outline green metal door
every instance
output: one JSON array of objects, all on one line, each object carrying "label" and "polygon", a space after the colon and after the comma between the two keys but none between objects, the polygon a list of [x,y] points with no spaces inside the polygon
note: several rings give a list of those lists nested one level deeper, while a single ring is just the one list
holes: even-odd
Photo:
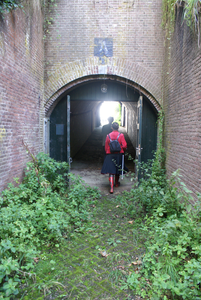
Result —
[{"label": "green metal door", "polygon": [[141,162],[146,162],[151,159],[153,159],[155,151],[156,151],[157,143],[157,115],[150,103],[144,99],[143,103],[142,118],[142,134],[141,143],[143,150],[142,148],[141,155]]},{"label": "green metal door", "polygon": [[50,157],[51,157],[58,161],[65,161],[69,163],[70,157],[70,96],[66,96],[68,97],[62,99],[57,105],[53,111],[50,117]]},{"label": "green metal door", "polygon": [[141,143],[142,139],[142,118],[143,102],[143,98],[144,97],[140,96],[137,104],[137,139],[136,156],[137,160],[138,158],[138,163],[142,162],[141,161],[141,155],[142,147]]},{"label": "green metal door", "polygon": [[137,105],[137,141],[136,154],[136,158],[138,161],[138,167],[136,171],[137,173],[138,180],[140,180],[141,175],[140,168],[141,159],[142,143],[142,121],[143,103],[143,98],[144,97],[140,96]]},{"label": "green metal door", "polygon": [[67,99],[67,161],[69,165],[69,170],[70,172],[70,167],[72,160],[70,156],[70,97],[68,94]]},{"label": "green metal door", "polygon": [[138,180],[143,177],[142,171],[139,165],[143,162],[147,163],[146,162],[151,159],[153,159],[157,144],[157,115],[156,113],[151,106],[148,101],[147,101],[141,96],[140,96],[138,101],[137,108],[137,138],[136,157],[138,160]]}]

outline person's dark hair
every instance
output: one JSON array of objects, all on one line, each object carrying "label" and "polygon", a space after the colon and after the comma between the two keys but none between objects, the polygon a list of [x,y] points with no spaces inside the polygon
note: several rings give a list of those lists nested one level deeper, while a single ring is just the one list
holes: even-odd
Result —
[{"label": "person's dark hair", "polygon": [[108,116],[108,121],[110,125],[114,120],[114,118],[110,116],[109,118]]},{"label": "person's dark hair", "polygon": [[118,130],[119,128],[119,124],[117,122],[113,122],[111,127],[112,127],[113,130]]}]

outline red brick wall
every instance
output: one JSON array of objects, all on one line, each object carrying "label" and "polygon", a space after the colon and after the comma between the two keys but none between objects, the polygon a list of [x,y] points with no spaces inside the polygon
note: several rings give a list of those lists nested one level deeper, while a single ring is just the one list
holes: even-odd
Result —
[{"label": "red brick wall", "polygon": [[177,169],[181,169],[182,180],[186,184],[188,188],[194,192],[201,192],[201,119],[201,48],[198,47],[198,41],[191,31],[181,19],[182,13],[182,7],[180,7],[177,13],[177,19],[174,33],[170,44],[167,44],[166,63],[164,87],[165,87],[164,99],[165,117],[165,144],[167,152],[167,169],[169,175]]},{"label": "red brick wall", "polygon": [[43,52],[43,18],[39,3],[39,1],[34,1],[34,4],[29,5],[27,0],[24,6],[24,12],[19,9],[11,13],[5,15],[4,19],[0,19],[0,100],[0,191],[4,188],[7,183],[12,181],[13,177],[18,177],[21,179],[23,175],[23,169],[27,160],[29,159],[23,146],[22,141],[28,144],[29,148],[35,153],[39,151],[42,138],[40,143],[40,115],[42,111],[43,91],[43,61],[44,57]]},{"label": "red brick wall", "polygon": [[[161,0],[149,1],[140,0],[136,1],[130,0],[104,0],[100,1],[96,0],[83,1],[79,0],[60,0],[50,14],[49,18],[52,23],[48,28],[49,32],[45,42],[45,100],[47,103],[52,96],[64,86],[78,79],[91,75],[97,75],[102,74],[119,76],[131,80],[147,91],[160,102],[162,97],[161,80],[161,76],[163,63],[164,45],[164,36],[161,27]],[[100,59],[94,55],[95,38],[111,38],[113,41],[113,55],[107,58],[103,64]]]},{"label": "red brick wall", "polygon": [[[180,15],[178,15],[174,34],[171,43],[167,42],[164,49],[164,34],[161,28],[161,0],[150,1],[116,0],[99,1],[95,0],[84,1],[80,0],[59,0],[49,16],[52,20],[45,42],[45,71],[43,67],[43,18],[39,0],[25,7],[25,13],[20,10],[6,16],[4,20],[0,20],[0,71],[1,75],[0,86],[0,190],[15,177],[22,177],[24,164],[29,159],[22,145],[23,139],[35,154],[43,148],[42,128],[43,116],[43,100],[47,116],[58,97],[61,97],[66,88],[96,75],[101,76],[109,76],[131,82],[143,92],[147,92],[147,97],[157,102],[164,104],[165,116],[165,145],[167,152],[167,168],[169,176],[176,169],[181,168],[181,173],[184,181],[191,190],[201,192],[201,161],[200,157],[201,133],[200,127],[201,117],[201,49],[197,45],[197,41],[185,24],[181,25]],[[94,38],[113,38],[113,56],[106,59],[102,64],[98,57],[94,56]],[[43,78],[45,82],[45,91],[43,91]]]}]

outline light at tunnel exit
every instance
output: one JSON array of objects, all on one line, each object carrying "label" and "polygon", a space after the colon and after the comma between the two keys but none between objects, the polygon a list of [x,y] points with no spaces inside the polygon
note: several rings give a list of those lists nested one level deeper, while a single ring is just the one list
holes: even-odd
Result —
[{"label": "light at tunnel exit", "polygon": [[109,101],[104,101],[100,107],[100,118],[101,124],[102,126],[108,123],[108,117],[110,117],[110,116],[114,118],[114,121],[119,122],[121,117],[120,110],[120,106],[119,102]]}]

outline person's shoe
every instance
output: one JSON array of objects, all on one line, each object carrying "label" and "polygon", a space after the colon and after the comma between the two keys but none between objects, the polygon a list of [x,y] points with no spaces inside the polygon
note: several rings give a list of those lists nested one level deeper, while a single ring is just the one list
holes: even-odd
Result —
[{"label": "person's shoe", "polygon": [[115,187],[119,187],[120,185],[119,179],[119,175],[115,175]]}]

